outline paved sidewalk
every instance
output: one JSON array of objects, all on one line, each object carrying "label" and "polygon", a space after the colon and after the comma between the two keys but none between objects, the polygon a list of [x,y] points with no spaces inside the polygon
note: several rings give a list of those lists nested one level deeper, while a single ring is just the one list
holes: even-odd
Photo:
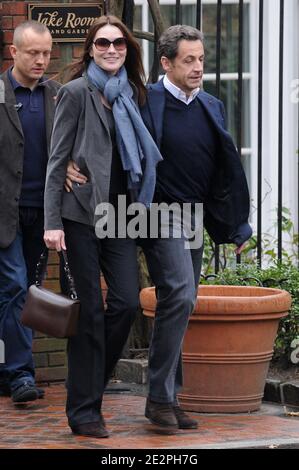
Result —
[{"label": "paved sidewalk", "polygon": [[206,414],[192,413],[193,417],[199,420],[199,430],[179,431],[177,435],[169,436],[154,433],[150,424],[144,416],[144,410],[145,398],[139,390],[117,384],[104,397],[103,413],[111,436],[107,439],[93,439],[71,435],[64,412],[65,400],[65,390],[63,385],[52,385],[46,388],[46,395],[44,399],[27,404],[14,406],[9,398],[0,397],[0,449],[175,449],[225,449],[248,448],[299,448],[299,417],[286,416],[282,406],[269,404],[263,404],[260,411],[248,414]]}]

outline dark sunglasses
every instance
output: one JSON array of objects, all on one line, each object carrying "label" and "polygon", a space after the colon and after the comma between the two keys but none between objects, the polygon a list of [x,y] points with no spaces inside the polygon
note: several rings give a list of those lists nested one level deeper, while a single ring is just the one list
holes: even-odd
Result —
[{"label": "dark sunglasses", "polygon": [[105,38],[97,38],[93,43],[95,46],[97,50],[102,51],[108,50],[111,44],[113,44],[115,50],[120,51],[125,50],[127,46],[127,43],[126,38],[122,37],[118,37],[120,38],[116,38],[113,42]]}]

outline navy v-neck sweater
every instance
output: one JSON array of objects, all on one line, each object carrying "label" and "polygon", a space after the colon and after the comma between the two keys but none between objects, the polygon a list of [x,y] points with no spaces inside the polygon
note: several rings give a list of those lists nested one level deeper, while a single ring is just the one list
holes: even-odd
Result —
[{"label": "navy v-neck sweater", "polygon": [[211,180],[216,166],[216,156],[219,136],[216,129],[208,114],[199,100],[195,99],[188,105],[177,99],[166,90],[166,99],[163,126],[163,136],[161,148],[161,152],[164,160],[157,165],[157,188],[161,198],[167,201],[192,202],[205,202],[209,192]]}]

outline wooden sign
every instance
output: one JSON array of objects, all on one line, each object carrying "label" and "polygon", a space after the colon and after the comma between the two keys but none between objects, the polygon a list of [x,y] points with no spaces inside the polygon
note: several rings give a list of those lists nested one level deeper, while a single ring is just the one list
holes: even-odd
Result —
[{"label": "wooden sign", "polygon": [[55,42],[84,42],[89,28],[98,17],[102,15],[104,10],[102,0],[96,4],[78,4],[76,3],[72,4],[68,3],[62,4],[49,4],[41,3],[28,5],[28,19],[32,19],[44,24],[48,27]]}]

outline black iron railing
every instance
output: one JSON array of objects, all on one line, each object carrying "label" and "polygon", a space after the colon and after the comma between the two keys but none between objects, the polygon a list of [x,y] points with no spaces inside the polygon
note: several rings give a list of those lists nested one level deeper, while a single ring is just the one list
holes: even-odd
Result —
[{"label": "black iron railing", "polygon": [[[257,261],[261,265],[263,253],[262,249],[263,245],[262,222],[263,186],[263,165],[265,156],[263,154],[263,124],[264,114],[263,110],[264,72],[265,49],[264,44],[264,0],[259,0],[258,17],[259,30],[258,35],[258,66],[257,115],[256,119],[257,133],[257,168],[253,170],[255,174],[257,189],[256,202],[256,236],[257,242],[256,251]],[[277,242],[276,247],[277,259],[281,262],[283,255],[283,176],[284,166],[283,157],[284,137],[283,133],[284,115],[283,111],[284,101],[283,81],[284,71],[284,50],[285,0],[280,0],[279,19],[279,51],[267,51],[267,53],[277,53],[279,62],[279,75],[273,79],[279,82],[278,123],[278,132],[277,197]],[[236,143],[240,158],[242,157],[243,119],[244,108],[243,97],[244,72],[243,68],[244,50],[244,0],[238,0],[238,45],[237,72],[238,76],[237,83],[237,118]],[[215,44],[216,48],[216,95],[220,98],[222,63],[222,22],[224,1],[216,0],[217,7]],[[125,0],[124,14],[123,18],[131,28],[133,22],[133,0]],[[196,5],[196,26],[201,30],[203,14],[202,16],[203,1],[197,0]],[[182,23],[182,5],[180,0],[173,0],[175,8],[175,23]],[[150,79],[155,82],[158,78],[159,65],[156,59],[151,70]],[[216,246],[215,255],[215,271],[219,272],[219,251]],[[299,208],[299,192],[298,188],[296,198]],[[298,182],[299,180],[299,154],[298,156]],[[299,265],[299,239],[298,241],[298,267]],[[298,125],[298,149],[299,147],[299,123]],[[237,257],[237,262],[241,262],[241,257]],[[299,226],[294,230],[299,233]]]}]

